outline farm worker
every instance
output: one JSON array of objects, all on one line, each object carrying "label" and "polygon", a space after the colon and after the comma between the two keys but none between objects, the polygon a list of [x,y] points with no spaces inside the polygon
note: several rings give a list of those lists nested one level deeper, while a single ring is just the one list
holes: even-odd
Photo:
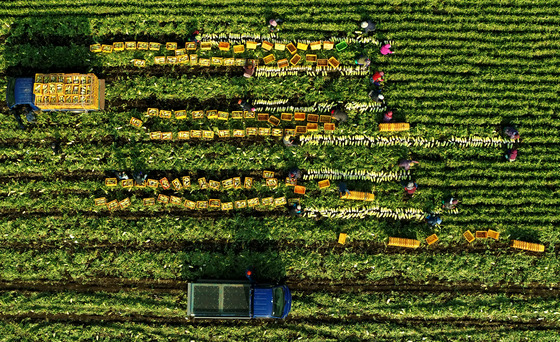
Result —
[{"label": "farm worker", "polygon": [[416,183],[411,181],[410,183],[409,181],[405,187],[405,191],[410,195],[413,195],[417,189],[418,187]]},{"label": "farm worker", "polygon": [[57,155],[61,153],[60,143],[57,141],[56,141],[51,144],[51,148],[54,154]]},{"label": "farm worker", "polygon": [[346,184],[342,182],[340,183],[338,183],[338,188],[340,195],[341,196],[346,195],[350,195],[350,191],[347,188]]},{"label": "farm worker", "polygon": [[238,103],[244,111],[254,111],[256,110],[251,104],[249,101],[250,100],[241,100],[241,98],[238,102]]},{"label": "farm worker", "polygon": [[340,122],[347,122],[348,118],[348,115],[343,110],[337,109],[333,109],[331,112],[331,118]]},{"label": "farm worker", "polygon": [[28,109],[27,113],[26,114],[26,118],[29,123],[31,123],[35,122],[35,115],[34,115],[32,110]]},{"label": "farm worker", "polygon": [[376,28],[376,26],[372,21],[368,19],[369,20],[362,21],[360,25],[360,26],[364,31],[364,35],[368,35],[370,32],[374,32]]},{"label": "farm worker", "polygon": [[411,166],[412,166],[415,164],[419,164],[419,162],[418,161],[410,160],[400,160],[398,164],[398,166],[404,168],[405,170],[409,170]]},{"label": "farm worker", "polygon": [[517,154],[517,149],[513,149],[515,150],[508,150],[506,153],[505,158],[510,162],[512,162],[516,160]]},{"label": "farm worker", "polygon": [[13,114],[18,124],[18,128],[22,130],[25,130],[26,128],[21,118],[21,114],[17,111],[14,111]]},{"label": "farm worker", "polygon": [[284,21],[283,20],[276,18],[278,19],[270,19],[269,22],[269,30],[271,33],[279,29],[278,26],[280,24]]},{"label": "farm worker", "polygon": [[253,276],[253,272],[251,268],[248,268],[245,272],[245,274],[248,280],[252,283],[254,282],[252,276]]},{"label": "farm worker", "polygon": [[380,50],[381,54],[384,55],[391,54],[395,52],[391,51],[390,50],[391,45],[390,44],[386,44],[382,46]]},{"label": "farm worker", "polygon": [[291,207],[289,211],[290,216],[294,216],[301,217],[303,213],[303,211],[301,205],[298,203],[294,203]]},{"label": "farm worker", "polygon": [[123,171],[114,171],[115,174],[117,179],[120,181],[121,180],[125,180],[129,179],[128,175]]},{"label": "farm worker", "polygon": [[508,127],[504,128],[504,134],[508,136],[509,138],[514,140],[519,139],[520,136],[518,131],[513,127]]},{"label": "farm worker", "polygon": [[133,174],[133,177],[137,184],[141,186],[141,184],[142,186],[147,178],[148,174],[141,172],[143,171],[138,171]]},{"label": "farm worker", "polygon": [[254,62],[244,67],[244,72],[243,76],[247,78],[249,78],[253,76],[255,69],[255,67]]},{"label": "farm worker", "polygon": [[458,204],[458,200],[452,197],[448,200],[446,200],[442,201],[443,205],[442,207],[443,209],[447,209],[451,210],[454,209],[457,204]]},{"label": "farm worker", "polygon": [[369,58],[366,56],[362,55],[355,59],[355,64],[358,65],[362,66],[369,67],[369,66],[371,62]]},{"label": "farm worker", "polygon": [[199,42],[201,38],[201,35],[199,30],[195,30],[192,35],[188,38],[188,41],[193,42]]},{"label": "farm worker", "polygon": [[382,104],[384,103],[384,97],[380,92],[380,90],[373,90],[368,93],[368,95],[369,97],[376,102]]},{"label": "farm worker", "polygon": [[295,141],[295,140],[292,136],[288,135],[287,135],[283,137],[283,142],[286,147],[290,147],[294,145]]},{"label": "farm worker", "polygon": [[393,118],[393,113],[394,112],[390,111],[386,113],[385,113],[383,117],[383,122],[386,123],[390,123]]},{"label": "farm worker", "polygon": [[426,223],[427,223],[432,226],[434,226],[438,225],[442,223],[442,219],[434,215],[430,214],[425,219]]},{"label": "farm worker", "polygon": [[371,82],[375,85],[380,86],[380,82],[381,82],[385,81],[381,78],[384,76],[384,72],[382,71],[376,71],[372,77],[371,78]]},{"label": "farm worker", "polygon": [[292,169],[289,172],[289,177],[291,182],[296,182],[298,178],[299,180],[301,177],[301,172],[297,167]]}]

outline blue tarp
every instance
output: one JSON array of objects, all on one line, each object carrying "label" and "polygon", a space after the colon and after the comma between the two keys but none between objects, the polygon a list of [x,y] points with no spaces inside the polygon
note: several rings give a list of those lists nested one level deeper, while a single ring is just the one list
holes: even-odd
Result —
[{"label": "blue tarp", "polygon": [[40,109],[34,105],[35,95],[33,94],[33,90],[34,78],[17,78],[13,84],[14,84],[12,89],[8,89],[7,93],[7,97],[8,105],[10,109],[18,105],[29,105],[34,110]]}]

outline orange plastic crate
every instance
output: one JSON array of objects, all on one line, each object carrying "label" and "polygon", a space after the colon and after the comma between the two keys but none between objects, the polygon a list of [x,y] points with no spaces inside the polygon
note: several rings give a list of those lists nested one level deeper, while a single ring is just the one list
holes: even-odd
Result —
[{"label": "orange plastic crate", "polygon": [[277,65],[280,68],[284,68],[289,66],[289,63],[287,59],[280,59],[282,60],[278,60]]},{"label": "orange plastic crate", "polygon": [[299,194],[300,194],[304,195],[306,191],[306,188],[303,186],[297,186],[297,184],[294,188],[294,193]]},{"label": "orange plastic crate", "polygon": [[426,239],[427,244],[430,245],[434,243],[439,240],[439,239],[436,234],[431,234],[433,235],[428,236]]},{"label": "orange plastic crate", "polygon": [[475,237],[479,239],[483,239],[487,238],[487,231],[476,231],[475,233]]},{"label": "orange plastic crate", "polygon": [[219,48],[219,50],[224,51],[229,51],[231,46],[229,42],[220,42],[218,46]]},{"label": "orange plastic crate", "polygon": [[487,233],[487,237],[490,238],[494,238],[492,239],[498,240],[499,238],[500,233],[496,231],[492,230],[489,229]]}]

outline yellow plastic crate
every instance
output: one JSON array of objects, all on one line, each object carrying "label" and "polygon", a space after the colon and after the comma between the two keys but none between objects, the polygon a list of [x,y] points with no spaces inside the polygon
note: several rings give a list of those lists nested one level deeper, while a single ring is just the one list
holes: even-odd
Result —
[{"label": "yellow plastic crate", "polygon": [[403,247],[408,248],[417,248],[421,245],[419,240],[403,238],[391,237],[389,237],[389,241],[388,245],[391,246]]},{"label": "yellow plastic crate", "polygon": [[276,43],[275,46],[275,50],[281,51],[285,51],[286,47],[286,45],[281,43]]},{"label": "yellow plastic crate", "polygon": [[310,46],[311,50],[320,50],[321,48],[321,42],[319,41],[315,42],[310,43]]},{"label": "yellow plastic crate", "polygon": [[380,123],[379,126],[379,131],[408,131],[410,128],[410,124],[408,123]]},{"label": "yellow plastic crate", "polygon": [[467,231],[463,233],[463,237],[470,243],[475,240],[475,238],[471,231],[469,230],[467,230]]},{"label": "yellow plastic crate", "polygon": [[328,63],[331,67],[336,68],[340,65],[339,61],[334,57],[330,57],[328,60]]},{"label": "yellow plastic crate", "polygon": [[267,64],[271,63],[275,60],[275,56],[272,54],[268,55],[263,58],[264,63]]},{"label": "yellow plastic crate", "polygon": [[345,244],[347,236],[348,235],[344,233],[340,233],[339,235],[338,242],[340,244]]},{"label": "yellow plastic crate", "polygon": [[298,64],[301,60],[301,56],[299,54],[295,54],[290,60],[290,64],[294,66]]},{"label": "yellow plastic crate", "polygon": [[323,43],[323,49],[326,50],[332,50],[334,47],[334,42],[328,41],[324,42]]},{"label": "yellow plastic crate", "polygon": [[125,43],[123,42],[113,42],[113,51],[124,51],[125,47]]},{"label": "yellow plastic crate", "polygon": [[322,189],[330,187],[330,182],[327,178],[327,180],[323,180],[318,182],[319,189]]},{"label": "yellow plastic crate", "polygon": [[265,51],[270,51],[274,46],[275,45],[267,41],[263,41],[262,44],[262,49],[267,50]]},{"label": "yellow plastic crate", "polygon": [[535,252],[544,252],[545,248],[545,246],[541,244],[525,242],[524,241],[512,240],[511,248],[512,247],[518,249],[520,249]]},{"label": "yellow plastic crate", "polygon": [[257,42],[249,41],[247,41],[246,44],[247,49],[251,49],[253,50],[257,48],[258,44]]},{"label": "yellow plastic crate", "polygon": [[300,43],[298,41],[297,45],[297,49],[299,50],[306,51],[308,47],[308,44]]}]

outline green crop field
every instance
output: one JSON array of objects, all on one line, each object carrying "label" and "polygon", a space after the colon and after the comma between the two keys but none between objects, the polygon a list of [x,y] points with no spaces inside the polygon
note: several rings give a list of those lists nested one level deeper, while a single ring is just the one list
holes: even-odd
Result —
[{"label": "green crop field", "polygon": [[[0,341],[558,341],[559,324],[560,225],[560,118],[560,0],[353,1],[343,0],[245,1],[13,0],[0,5],[0,98],[5,99],[9,78],[51,73],[93,73],[106,82],[105,110],[82,113],[41,111],[23,131],[3,99],[0,109]],[[292,311],[285,320],[195,320],[187,318],[187,282],[203,279],[242,279],[250,267],[259,283],[287,283],[293,294]],[[236,53],[218,49],[218,41],[245,46],[246,41],[284,43],[347,42],[347,49],[297,50],[302,60],[295,67],[279,68],[276,63],[291,60],[292,54],[278,46],[267,52],[262,45]],[[141,169],[152,179],[180,180],[169,188],[106,186],[116,170],[131,174]],[[286,120],[281,114],[307,113],[328,121],[333,108],[345,109],[349,119],[329,131],[323,122]],[[93,45],[111,45],[115,42],[160,42],[155,48],[93,53]],[[367,93],[375,87],[368,78],[376,71],[384,71],[384,104],[373,103]],[[375,201],[341,200],[336,185],[343,180],[350,190],[374,193]],[[387,109],[394,111],[393,122],[411,124],[408,131],[380,132],[378,125]],[[300,168],[305,194],[298,194],[284,182],[291,168]],[[208,50],[181,50],[195,30],[201,30],[201,41],[215,44]],[[281,137],[296,126],[305,127],[297,146],[285,147]],[[243,67],[232,65],[245,58],[260,61],[252,78],[243,77]],[[420,240],[419,249],[388,246],[389,237]],[[512,239],[544,245],[542,253],[511,248]],[[479,238],[469,243],[463,232],[499,231],[499,239]],[[359,32],[362,19],[374,20],[378,29],[365,39]],[[254,119],[242,112],[237,100],[249,98],[256,110]],[[333,57],[340,65],[319,68],[305,60],[313,55],[321,62]],[[403,182],[413,179],[419,186],[413,198],[405,198]],[[287,203],[300,202],[304,210],[302,217],[290,217]],[[372,66],[362,70],[353,63],[358,55],[369,55]],[[503,135],[504,127],[515,126],[522,137],[516,142]],[[460,199],[455,211],[442,209],[442,201],[451,197]],[[266,23],[271,17],[285,20],[272,35]],[[397,165],[402,158],[420,161],[407,172]],[[443,222],[434,228],[424,221],[427,214],[437,214]],[[518,149],[518,159],[509,163],[503,156],[512,148]],[[381,55],[380,46],[390,42],[393,54]],[[272,171],[277,184],[267,183],[263,171]],[[434,233],[440,240],[428,246],[426,238]],[[180,53],[166,47],[166,42],[177,42]],[[317,182],[328,179],[331,186],[321,189]],[[344,245],[338,242],[340,232],[348,235]],[[142,121],[140,128],[131,125],[132,118]],[[60,145],[60,153],[53,153],[52,143]],[[265,66],[264,57],[275,59]]]}]

